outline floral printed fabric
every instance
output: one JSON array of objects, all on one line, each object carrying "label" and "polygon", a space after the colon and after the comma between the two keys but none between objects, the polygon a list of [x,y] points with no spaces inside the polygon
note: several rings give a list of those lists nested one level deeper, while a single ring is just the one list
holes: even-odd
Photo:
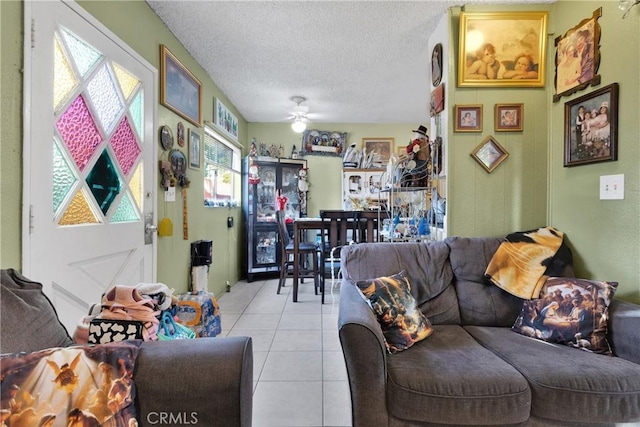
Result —
[{"label": "floral printed fabric", "polygon": [[433,332],[431,323],[418,308],[415,300],[411,293],[411,286],[404,271],[389,277],[381,277],[365,281],[358,282],[357,286],[367,300],[381,326],[387,349],[392,354],[407,349],[417,342],[426,338]]}]

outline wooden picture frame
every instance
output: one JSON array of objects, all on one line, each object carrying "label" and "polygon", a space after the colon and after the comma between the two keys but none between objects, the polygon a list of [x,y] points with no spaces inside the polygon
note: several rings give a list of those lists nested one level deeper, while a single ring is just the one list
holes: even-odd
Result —
[{"label": "wooden picture frame", "polygon": [[454,110],[454,132],[482,132],[483,126],[482,127],[483,119],[483,104],[469,104],[467,105],[455,105]]},{"label": "wooden picture frame", "polygon": [[202,99],[202,84],[169,50],[165,45],[160,45],[160,103],[191,123],[197,126],[201,126],[202,118],[201,97]]},{"label": "wooden picture frame", "polygon": [[395,138],[389,137],[368,137],[366,138],[362,138],[362,148],[366,150],[367,155],[373,151],[377,151],[381,155],[382,165],[386,166],[390,158],[391,154],[395,148]]},{"label": "wooden picture frame", "polygon": [[458,74],[458,87],[544,87],[545,82],[548,12],[460,12]]},{"label": "wooden picture frame", "polygon": [[430,118],[435,116],[444,110],[445,106],[445,83],[442,83],[434,89],[431,93],[430,98]]},{"label": "wooden picture frame", "polygon": [[237,117],[228,109],[224,103],[217,98],[214,98],[214,122],[217,127],[236,140],[238,139],[238,130],[239,126]]},{"label": "wooden picture frame", "polygon": [[189,129],[188,134],[189,164],[189,168],[199,170],[201,167],[201,142],[200,133],[195,131],[196,130]]},{"label": "wooden picture frame", "polygon": [[524,118],[523,113],[523,103],[517,104],[495,104],[494,121],[494,128],[496,132],[515,132],[522,131]]},{"label": "wooden picture frame", "polygon": [[510,155],[497,141],[493,136],[488,136],[472,151],[471,155],[489,174]]},{"label": "wooden picture frame", "polygon": [[562,96],[567,96],[584,89],[589,85],[594,86],[600,84],[601,78],[597,73],[600,63],[600,51],[599,46],[601,34],[598,18],[602,15],[602,7],[594,11],[591,18],[585,19],[569,30],[563,35],[555,39],[556,52],[555,61],[556,65],[554,83],[557,92],[553,97],[553,102],[559,101]]},{"label": "wooden picture frame", "polygon": [[[565,129],[564,152],[564,167],[617,160],[618,102],[619,88],[617,82],[565,103]],[[580,115],[582,110],[585,115]]]}]

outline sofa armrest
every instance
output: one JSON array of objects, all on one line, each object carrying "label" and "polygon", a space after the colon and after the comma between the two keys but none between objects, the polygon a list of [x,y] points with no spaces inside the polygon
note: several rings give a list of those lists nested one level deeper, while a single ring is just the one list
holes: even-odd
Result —
[{"label": "sofa armrest", "polygon": [[624,359],[640,364],[640,305],[635,304],[616,299],[611,302],[609,309],[609,321],[608,325],[609,331],[609,338],[613,348],[614,354]]},{"label": "sofa armrest", "polygon": [[136,405],[141,426],[154,426],[160,424],[193,424],[224,427],[233,426],[251,427],[252,421],[253,362],[252,340],[248,337],[223,337],[184,340],[145,342],[141,346],[134,373],[134,382],[137,388]]},{"label": "sofa armrest", "polygon": [[386,366],[387,352],[382,332],[373,312],[363,298],[353,283],[344,279],[341,283],[340,298],[340,305],[338,323],[339,336],[346,364],[351,396],[352,416],[352,423],[353,427],[361,426],[365,427],[380,425],[388,419],[386,400],[386,386],[387,370]]}]

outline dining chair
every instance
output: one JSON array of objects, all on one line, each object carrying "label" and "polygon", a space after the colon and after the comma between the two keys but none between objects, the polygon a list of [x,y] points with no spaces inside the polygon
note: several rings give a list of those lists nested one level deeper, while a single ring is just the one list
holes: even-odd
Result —
[{"label": "dining chair", "polygon": [[[281,261],[280,276],[277,291],[279,295],[282,287],[283,287],[287,277],[293,277],[294,273],[294,243],[287,230],[285,214],[281,211],[276,211],[276,215],[281,252]],[[319,264],[318,260],[319,256],[319,250],[314,242],[299,241],[299,261],[298,270],[299,278],[314,278],[314,291],[317,296],[318,290],[321,286],[321,282]],[[308,265],[308,256],[311,256],[311,266]]]},{"label": "dining chair", "polygon": [[380,220],[387,216],[386,212],[375,210],[365,210],[358,213],[358,236],[357,243],[372,243],[381,241],[379,231]]},{"label": "dining chair", "polygon": [[331,292],[340,275],[340,258],[342,248],[351,244],[356,243],[358,234],[358,211],[332,210],[320,210],[320,216],[322,220],[321,237],[322,246],[321,255],[321,262],[323,273],[321,276],[321,300],[324,304],[325,294],[325,271],[327,262],[330,266],[331,278]]}]

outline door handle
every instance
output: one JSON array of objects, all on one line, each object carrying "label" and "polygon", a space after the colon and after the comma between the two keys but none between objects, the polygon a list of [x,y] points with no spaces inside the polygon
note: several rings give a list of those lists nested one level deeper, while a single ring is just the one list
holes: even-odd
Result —
[{"label": "door handle", "polygon": [[153,234],[157,233],[158,227],[153,224],[153,213],[149,213],[145,215],[145,219],[144,236],[145,245],[153,244]]}]

